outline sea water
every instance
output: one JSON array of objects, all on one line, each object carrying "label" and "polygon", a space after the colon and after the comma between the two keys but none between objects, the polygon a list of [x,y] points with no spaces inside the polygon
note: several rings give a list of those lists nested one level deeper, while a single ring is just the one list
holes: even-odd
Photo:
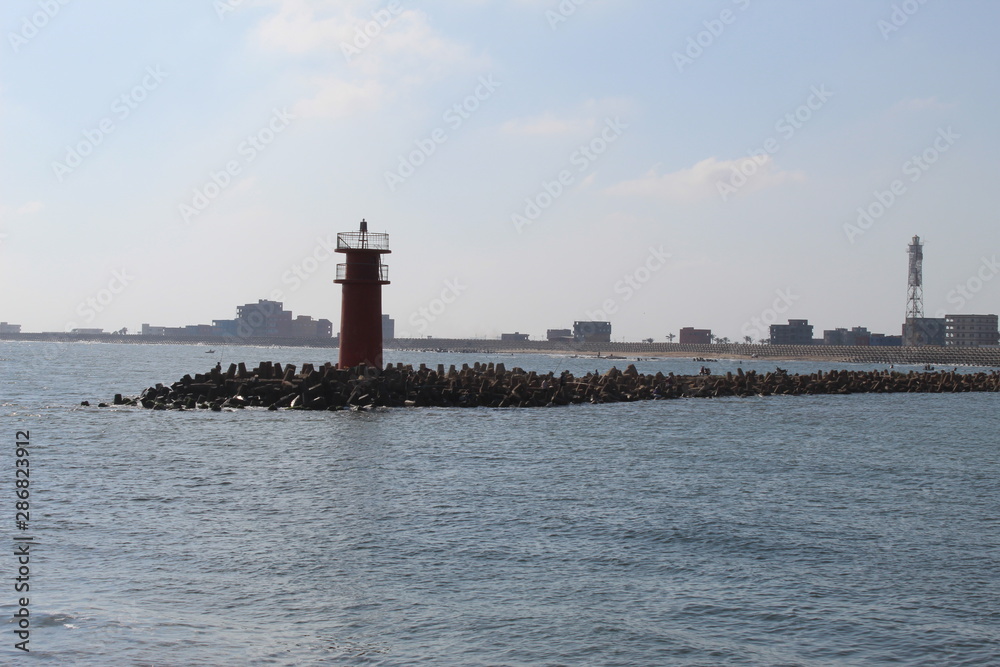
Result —
[{"label": "sea water", "polygon": [[[97,402],[232,362],[320,363],[335,359],[336,350],[226,347],[208,355],[204,346],[2,342],[0,346],[0,515],[6,547],[0,559],[0,661],[64,665],[670,665],[988,664],[1000,661],[1000,448],[997,394],[902,394],[694,399],[527,409],[381,409],[361,412],[151,411],[129,407],[96,408]],[[641,372],[695,373],[703,363],[684,359],[636,360],[389,352],[386,360],[434,366],[490,361],[532,370],[586,372],[634,363]],[[32,536],[29,652],[17,651],[14,537]],[[30,430],[30,529],[15,529],[15,434]],[[764,360],[709,363],[714,371],[785,368],[794,372],[871,366]]]}]

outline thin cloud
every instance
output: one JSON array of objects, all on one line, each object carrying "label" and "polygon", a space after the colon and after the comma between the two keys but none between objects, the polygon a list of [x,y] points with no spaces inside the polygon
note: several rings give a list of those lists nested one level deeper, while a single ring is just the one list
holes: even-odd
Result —
[{"label": "thin cloud", "polygon": [[334,77],[319,77],[309,80],[308,85],[316,92],[310,97],[299,101],[294,107],[294,115],[306,117],[342,118],[358,112],[377,109],[386,98],[386,91],[378,82],[370,80],[362,83],[353,83]]},{"label": "thin cloud", "polygon": [[504,123],[500,130],[507,134],[526,136],[547,136],[567,134],[578,134],[592,131],[596,123],[594,119],[569,118],[560,118],[550,113],[531,118],[512,119]]},{"label": "thin cloud", "polygon": [[44,204],[37,201],[32,201],[23,205],[16,210],[16,215],[28,215],[36,213],[44,208]]},{"label": "thin cloud", "polygon": [[[606,189],[604,193],[617,196],[652,198],[680,202],[693,202],[720,196],[720,184],[729,185],[738,184],[737,191],[754,191],[805,180],[805,174],[795,171],[784,171],[777,169],[769,155],[757,159],[747,158],[720,161],[713,157],[701,161],[692,166],[673,172],[662,174],[655,167],[640,178],[619,183]],[[735,174],[748,174],[743,181]]]},{"label": "thin cloud", "polygon": [[261,21],[254,32],[260,48],[309,58],[317,63],[315,75],[302,77],[303,97],[294,107],[304,116],[320,116],[336,118],[362,111],[373,111],[393,101],[401,94],[455,71],[474,67],[486,69],[488,61],[471,53],[468,47],[447,38],[434,29],[423,11],[369,0],[323,0],[318,2],[305,0],[265,0],[276,9],[274,13]]},{"label": "thin cloud", "polygon": [[937,97],[928,97],[926,98],[912,98],[901,100],[893,105],[889,110],[890,114],[902,112],[937,111],[951,110],[956,108],[957,104],[941,102]]},{"label": "thin cloud", "polygon": [[608,117],[622,116],[626,117],[630,116],[635,105],[632,100],[625,98],[608,97],[599,99],[588,99],[572,109],[562,113],[547,111],[537,115],[511,119],[500,126],[500,131],[508,135],[536,137],[567,135],[587,135],[593,133]]},{"label": "thin cloud", "polygon": [[339,43],[353,40],[353,28],[363,25],[366,20],[371,20],[371,16],[364,11],[375,4],[364,0],[346,0],[342,2],[310,2],[306,0],[272,0],[265,3],[276,7],[276,12],[259,23],[256,29],[256,36],[261,45],[274,50],[280,50],[295,54],[304,54],[316,51],[326,51],[339,48]]}]

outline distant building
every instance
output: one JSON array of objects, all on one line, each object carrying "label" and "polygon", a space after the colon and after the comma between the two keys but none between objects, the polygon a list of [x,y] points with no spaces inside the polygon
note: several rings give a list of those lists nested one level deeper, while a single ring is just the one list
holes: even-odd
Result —
[{"label": "distant building", "polygon": [[299,316],[293,318],[291,322],[291,328],[290,332],[292,337],[310,338],[316,336],[316,321],[308,316]]},{"label": "distant building", "polygon": [[902,345],[902,336],[888,336],[884,334],[870,332],[864,327],[855,327],[849,330],[845,328],[838,328],[834,330],[825,330],[823,338],[817,343],[824,345],[847,346],[897,347]]},{"label": "distant building", "polygon": [[569,329],[547,329],[546,336],[547,341],[566,342],[573,342],[573,332]]},{"label": "distant building", "polygon": [[88,335],[103,334],[104,330],[100,328],[75,328],[71,330],[71,333],[76,334],[84,334]]},{"label": "distant building", "polygon": [[237,337],[237,331],[238,321],[234,319],[227,319],[225,320],[213,320],[213,325],[220,336]]},{"label": "distant building", "polygon": [[907,318],[902,331],[903,346],[922,346],[926,345],[939,346],[945,346],[945,318],[935,318],[916,317]]},{"label": "distant building", "polygon": [[522,334],[518,332],[513,333],[501,333],[501,341],[508,342],[525,342],[529,340],[529,334]]},{"label": "distant building", "polygon": [[977,347],[982,346],[996,346],[1000,341],[1000,333],[998,333],[998,315],[945,315],[945,344],[949,346]]},{"label": "distant building", "polygon": [[315,320],[309,316],[301,315],[292,320],[291,333],[291,337],[298,338],[332,338],[332,321],[325,319]]},{"label": "distant building", "polygon": [[326,319],[314,319],[309,316],[300,316],[293,318],[292,311],[285,311],[281,302],[260,300],[255,304],[245,304],[237,308],[237,318],[213,320],[211,325],[201,324],[174,327],[152,326],[147,323],[142,323],[142,335],[181,338],[229,337],[238,338],[263,337],[276,338],[297,338],[306,339],[329,338],[333,337],[333,323]]},{"label": "distant building", "polygon": [[217,335],[218,331],[215,326],[207,324],[198,324],[194,325],[186,325],[183,329],[185,335],[196,337],[200,337]]},{"label": "distant building", "polygon": [[292,337],[292,311],[284,311],[283,304],[279,302],[261,299],[255,304],[246,304],[237,307],[237,327],[238,335],[257,337]]},{"label": "distant building", "polygon": [[146,336],[163,336],[165,333],[165,327],[159,326],[152,326],[146,322],[141,325],[141,335]]},{"label": "distant building", "polygon": [[686,327],[679,330],[679,344],[710,344],[712,340],[712,333],[710,329],[696,329],[692,327]]},{"label": "distant building", "polygon": [[317,325],[316,328],[316,338],[333,338],[333,324],[330,320],[323,318],[320,319],[316,320]]},{"label": "distant building", "polygon": [[186,337],[197,338],[218,335],[218,329],[213,325],[201,324],[189,325],[178,327],[151,327],[151,329],[158,329],[162,331],[160,335],[172,337]]},{"label": "distant building", "polygon": [[844,340],[848,331],[846,328],[837,328],[833,330],[824,330],[823,341],[823,345],[838,346],[844,345]]},{"label": "distant building", "polygon": [[872,336],[878,334],[873,334],[864,327],[855,327],[850,330],[843,328],[838,328],[834,330],[825,330],[822,341],[822,345],[843,346],[867,346],[871,345]]},{"label": "distant building", "polygon": [[874,347],[897,347],[902,346],[902,336],[892,336],[879,333],[872,333],[870,339],[870,345]]},{"label": "distant building", "polygon": [[573,333],[573,337],[576,342],[582,342],[586,343],[597,342],[611,342],[611,334],[612,328],[610,322],[588,321],[579,321],[574,322]]},{"label": "distant building", "polygon": [[391,340],[395,339],[394,319],[390,318],[390,315],[382,314],[382,334],[383,340]]},{"label": "distant building", "polygon": [[0,322],[0,334],[17,334],[21,333],[21,325],[17,324],[10,324],[6,322]]},{"label": "distant building", "polygon": [[809,325],[808,320],[793,320],[789,319],[787,324],[781,325],[778,324],[770,325],[770,345],[813,345],[813,325]]}]

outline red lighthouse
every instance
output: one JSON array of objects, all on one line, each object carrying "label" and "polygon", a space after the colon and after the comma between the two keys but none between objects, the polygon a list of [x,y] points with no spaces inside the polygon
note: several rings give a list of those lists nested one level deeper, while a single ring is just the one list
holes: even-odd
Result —
[{"label": "red lighthouse", "polygon": [[382,368],[382,313],[381,286],[389,283],[387,266],[382,263],[382,255],[391,252],[388,247],[388,233],[368,233],[367,222],[363,219],[360,224],[359,231],[339,233],[337,237],[337,251],[346,255],[346,263],[338,264],[335,283],[342,284],[342,309],[339,348],[339,368],[349,368],[363,364]]}]

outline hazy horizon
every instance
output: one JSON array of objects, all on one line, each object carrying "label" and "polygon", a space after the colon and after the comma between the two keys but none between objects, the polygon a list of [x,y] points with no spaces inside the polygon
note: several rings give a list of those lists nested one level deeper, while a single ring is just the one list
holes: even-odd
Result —
[{"label": "hazy horizon", "polygon": [[989,181],[998,148],[999,83],[992,74],[1000,49],[991,34],[1000,6],[983,0],[951,4],[913,0],[766,4],[748,0],[663,3],[597,0],[433,1],[186,0],[151,5],[112,0],[98,4],[55,0],[15,0],[0,7],[5,53],[0,62],[0,277],[0,319],[33,331],[198,324],[235,317],[236,305],[274,298],[294,312],[339,323],[340,295],[331,243],[365,217],[372,231],[390,234],[389,277],[382,299],[400,337],[488,338],[516,330],[538,339],[577,320],[608,319],[616,340],[663,339],[689,325],[738,342],[774,309],[779,321],[808,318],[815,330],[861,326],[898,336],[906,305],[906,247],[915,234],[924,241],[925,315],[1000,313],[1000,235]]}]

